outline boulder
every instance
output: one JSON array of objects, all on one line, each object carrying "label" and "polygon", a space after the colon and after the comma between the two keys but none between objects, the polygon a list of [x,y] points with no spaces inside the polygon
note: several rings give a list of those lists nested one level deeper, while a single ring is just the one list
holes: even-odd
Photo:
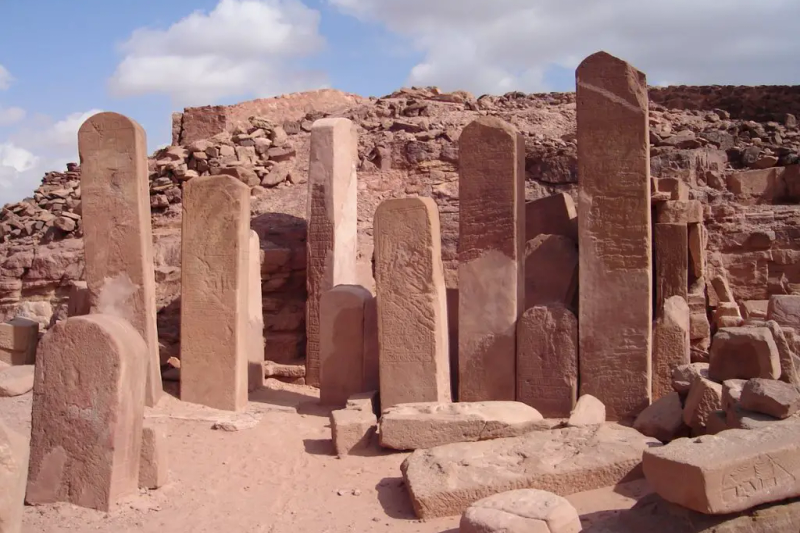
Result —
[{"label": "boulder", "polygon": [[598,399],[591,395],[585,394],[579,398],[577,403],[569,418],[567,425],[571,427],[581,427],[602,424],[606,421],[606,412],[605,405]]},{"label": "boulder", "polygon": [[532,489],[524,489],[506,492],[485,498],[474,503],[464,512],[460,522],[459,533],[579,533],[582,529],[580,519],[575,508],[564,498],[549,492]]},{"label": "boulder", "polygon": [[676,391],[657,400],[640,413],[633,425],[634,429],[647,436],[657,439],[662,442],[668,442],[680,437],[688,436],[688,428],[683,421],[683,408],[680,397]]},{"label": "boulder", "polygon": [[709,416],[713,412],[721,409],[722,403],[722,385],[703,378],[697,378],[693,384],[686,399],[683,412],[683,420],[685,424],[693,429],[698,430],[705,427]]},{"label": "boulder", "polygon": [[709,363],[692,363],[687,365],[682,365],[674,369],[672,373],[672,386],[675,391],[682,395],[688,394],[691,387],[697,377],[708,378],[708,373]]},{"label": "boulder", "polygon": [[740,404],[743,409],[769,415],[781,419],[790,418],[800,407],[800,393],[794,385],[780,381],[756,378],[748,381],[743,387],[741,394]]},{"label": "boulder", "polygon": [[21,366],[13,366],[0,371],[0,397],[16,397],[30,392],[33,388],[35,369],[33,365],[23,365]]},{"label": "boulder", "polygon": [[778,379],[781,374],[780,359],[777,346],[774,341],[771,331],[765,327],[735,327],[720,329],[713,338],[710,353],[709,378],[715,381],[720,382],[730,379],[748,379],[760,377],[771,379]]}]

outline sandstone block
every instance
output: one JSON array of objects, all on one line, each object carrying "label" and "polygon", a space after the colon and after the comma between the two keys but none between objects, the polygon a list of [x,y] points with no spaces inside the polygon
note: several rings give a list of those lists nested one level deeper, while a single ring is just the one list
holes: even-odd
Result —
[{"label": "sandstone block", "polygon": [[749,379],[759,377],[771,379],[777,379],[781,375],[779,354],[771,332],[768,328],[749,328],[738,327],[720,329],[715,335],[711,346],[709,372],[710,379],[720,382],[730,379]]},{"label": "sandstone block", "polygon": [[705,272],[705,263],[706,265],[705,253],[707,242],[707,231],[704,224],[688,224],[688,241],[690,265],[690,269],[696,280],[703,277]]},{"label": "sandstone block", "polygon": [[580,519],[576,510],[566,499],[549,492],[532,489],[523,489],[499,494],[480,500],[469,506],[460,520],[459,533],[579,533],[582,529]]},{"label": "sandstone block", "polygon": [[692,313],[690,316],[690,337],[692,341],[694,341],[711,338],[711,325],[705,312],[701,313]]},{"label": "sandstone block", "polygon": [[655,269],[656,310],[660,310],[668,298],[679,296],[686,300],[688,296],[688,235],[687,226],[683,224],[666,224],[660,223],[654,225]]},{"label": "sandstone block", "polygon": [[30,460],[26,501],[31,504],[43,504],[61,501],[106,512],[123,497],[137,491],[141,447],[145,389],[149,349],[141,335],[129,322],[117,316],[94,314],[69,318],[54,325],[43,338],[36,367],[32,410]]},{"label": "sandstone block", "polygon": [[353,407],[331,412],[332,438],[336,452],[341,457],[369,447],[377,428],[377,418],[371,409]]},{"label": "sandstone block", "polygon": [[142,431],[142,443],[140,459],[139,478],[139,487],[147,489],[157,489],[163,486],[168,482],[169,474],[167,455],[167,446],[166,437],[163,428],[149,422],[145,422]]},{"label": "sandstone block", "polygon": [[550,491],[561,496],[630,481],[641,476],[639,468],[642,451],[657,442],[632,429],[614,424],[607,424],[592,427],[556,429],[549,431],[533,432],[523,436],[472,443],[451,444],[413,452],[400,466],[417,516],[424,519],[462,514],[469,505],[483,498],[510,490],[529,488]]},{"label": "sandstone block", "polygon": [[768,308],[769,300],[746,300],[741,302],[742,315],[744,319],[766,319]]},{"label": "sandstone block", "polygon": [[12,366],[6,369],[0,368],[0,397],[16,397],[27,393],[32,390],[34,382],[34,365],[22,365],[20,366]]},{"label": "sandstone block", "polygon": [[[785,422],[772,416],[743,409],[738,402],[727,409],[726,414],[726,423],[729,428],[743,429],[748,430],[758,430],[766,428],[776,424],[784,423]],[[793,418],[788,420],[794,422]]]},{"label": "sandstone block", "polygon": [[265,353],[263,308],[261,274],[260,245],[259,237],[255,231],[250,230],[248,244],[249,248],[248,261],[247,295],[248,325],[248,391],[256,390],[264,385],[264,371]]},{"label": "sandstone block", "polygon": [[767,314],[767,320],[773,320],[783,327],[787,327],[795,329],[800,329],[800,295],[774,295],[769,299]]},{"label": "sandstone block", "polygon": [[780,380],[800,387],[800,375],[798,375],[795,363],[796,354],[783,329],[777,322],[771,320],[766,322],[766,326],[772,333],[779,355],[781,370]]},{"label": "sandstone block", "polygon": [[652,398],[656,400],[671,393],[673,389],[673,373],[676,368],[690,364],[690,312],[686,301],[680,296],[674,296],[666,299],[653,328],[653,348],[652,365],[653,369]]},{"label": "sandstone block", "polygon": [[441,251],[441,242],[438,210],[432,198],[408,198],[387,200],[381,203],[376,211],[374,222],[379,349],[379,372],[381,403],[384,409],[402,403],[427,402],[446,402],[451,400],[447,319],[447,305]]},{"label": "sandstone block", "polygon": [[722,408],[722,385],[706,379],[698,378],[693,383],[685,402],[683,414],[683,420],[686,425],[697,430],[705,427],[708,418],[712,412]]},{"label": "sandstone block", "polygon": [[673,392],[656,400],[637,417],[633,427],[644,435],[655,438],[662,442],[668,442],[680,437],[688,436],[688,428],[683,421],[683,407],[678,392]]},{"label": "sandstone block", "polygon": [[78,146],[81,162],[81,199],[84,235],[85,277],[90,295],[92,312],[115,315],[128,320],[143,337],[149,349],[147,382],[145,404],[153,407],[163,393],[160,371],[160,361],[156,317],[155,275],[154,270],[146,135],[144,129],[133,120],[115,113],[103,112],[91,117],[83,123],[78,133]]},{"label": "sandstone block", "polygon": [[35,361],[38,342],[39,326],[38,322],[20,317],[18,317],[0,325],[0,362],[15,365],[32,365]]},{"label": "sandstone block", "polygon": [[[599,52],[587,58],[577,69],[577,121],[579,194],[579,313],[580,393],[594,395],[604,403],[610,420],[631,420],[651,402],[650,377],[652,303],[651,204],[649,165],[648,98],[645,75],[628,64],[604,52]],[[608,136],[608,123],[615,124],[615,135]]]},{"label": "sandstone block", "polygon": [[364,310],[364,360],[363,371],[364,381],[362,390],[379,390],[380,386],[379,369],[379,344],[377,299],[371,295],[365,303]]},{"label": "sandstone block", "polygon": [[577,346],[578,325],[575,315],[562,305],[533,307],[527,310],[517,323],[517,400],[533,407],[546,417],[568,417],[577,402],[578,382],[578,361]]},{"label": "sandstone block", "polygon": [[532,240],[539,235],[558,235],[570,238],[573,242],[577,243],[577,213],[572,197],[565,193],[560,193],[525,203],[525,242]]},{"label": "sandstone block", "polygon": [[800,393],[794,385],[774,380],[755,378],[746,382],[742,389],[740,403],[742,408],[747,410],[765,414],[781,419],[789,418],[800,409]]},{"label": "sandstone block", "polygon": [[675,391],[682,395],[688,394],[691,387],[697,377],[708,378],[708,373],[709,363],[691,363],[689,364],[680,366],[675,368],[672,373],[672,386]]},{"label": "sandstone block", "polygon": [[740,402],[741,398],[741,394],[745,384],[747,383],[747,380],[737,379],[732,379],[722,382],[722,405],[721,409],[727,412]]},{"label": "sandstone block", "polygon": [[28,469],[28,443],[24,437],[13,432],[0,420],[0,488],[0,533],[21,533],[23,512]]},{"label": "sandstone block", "polygon": [[578,400],[574,409],[570,415],[567,426],[572,427],[584,427],[594,425],[603,424],[606,420],[606,409],[604,404],[599,400],[593,396],[584,393]]},{"label": "sandstone block", "polygon": [[68,309],[67,313],[68,317],[88,315],[91,311],[91,296],[86,281],[73,281],[70,289],[68,301]]},{"label": "sandstone block", "polygon": [[560,304],[571,308],[577,293],[578,271],[578,248],[574,241],[565,236],[541,234],[527,242],[525,253],[525,307],[530,308],[539,305]]},{"label": "sandstone block", "polygon": [[689,189],[687,184],[679,178],[658,178],[654,180],[655,192],[667,193],[669,196],[669,200],[689,200]]},{"label": "sandstone block", "polygon": [[516,129],[497,117],[479,117],[465,127],[459,139],[459,197],[460,205],[458,255],[459,317],[459,401],[515,400],[516,323],[524,310],[525,302],[523,265],[525,244],[524,167],[525,153],[524,140]]},{"label": "sandstone block", "polygon": [[413,450],[460,442],[471,442],[522,435],[535,430],[547,429],[542,416],[536,409],[522,403],[498,401],[494,402],[434,403],[415,403],[398,405],[384,410],[380,422],[380,442],[383,447],[401,450]]},{"label": "sandstone block", "polygon": [[718,299],[719,303],[736,303],[726,277],[718,275],[711,279],[711,284]]},{"label": "sandstone block", "polygon": [[657,223],[672,224],[699,224],[703,223],[703,207],[701,202],[697,200],[684,200],[682,201],[667,201],[659,204],[657,208]]},{"label": "sandstone block", "polygon": [[666,500],[705,514],[723,514],[742,511],[760,504],[800,495],[800,464],[797,460],[797,449],[800,436],[800,423],[775,425],[758,431],[731,430],[712,436],[706,436],[695,439],[680,439],[660,448],[644,449],[643,466],[646,478],[655,491]]},{"label": "sandstone block", "polygon": [[714,435],[732,428],[730,428],[727,423],[727,413],[723,410],[716,410],[709,415],[706,424],[705,433],[709,435]]},{"label": "sandstone block", "polygon": [[319,301],[323,293],[338,285],[356,283],[357,232],[357,190],[358,136],[355,125],[346,118],[326,118],[315,121],[311,132],[308,188],[307,289],[306,323],[307,343],[306,361],[307,367],[307,384],[319,387],[320,360],[319,331]]}]

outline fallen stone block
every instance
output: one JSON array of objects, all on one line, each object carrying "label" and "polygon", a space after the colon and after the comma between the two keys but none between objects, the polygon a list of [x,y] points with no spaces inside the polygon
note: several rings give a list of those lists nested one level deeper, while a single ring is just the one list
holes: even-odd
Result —
[{"label": "fallen stone block", "polygon": [[747,381],[738,379],[730,379],[732,380],[727,380],[722,383],[722,410],[727,411],[733,406],[739,403],[743,387]]},{"label": "fallen stone block", "polygon": [[672,375],[672,386],[675,391],[682,395],[688,394],[691,387],[697,377],[708,378],[708,373],[709,363],[692,363],[687,365],[682,365],[674,369]]},{"label": "fallen stone block", "polygon": [[719,303],[734,303],[735,301],[727,279],[723,275],[718,275],[710,279],[711,286],[717,297]]},{"label": "fallen stone block", "polygon": [[794,361],[796,357],[795,351],[789,341],[782,327],[775,321],[771,320],[766,322],[766,327],[772,332],[773,338],[778,349],[781,369],[780,381],[800,386],[800,377],[797,372],[797,368]]},{"label": "fallen stone block", "polygon": [[680,437],[688,436],[689,429],[683,422],[683,407],[678,392],[673,392],[653,402],[639,415],[633,425],[634,429],[647,436],[657,439],[662,442],[668,442]]},{"label": "fallen stone block", "polygon": [[0,370],[0,397],[16,397],[28,393],[33,389],[35,369],[33,365],[24,365],[20,366],[13,366],[4,370]]},{"label": "fallen stone block", "polygon": [[585,394],[578,399],[576,405],[569,418],[567,425],[571,427],[582,427],[601,424],[605,423],[606,419],[606,409],[604,404],[598,399],[591,395]]},{"label": "fallen stone block", "polygon": [[714,435],[731,428],[727,425],[727,413],[723,410],[717,410],[710,414],[706,422],[706,434]]},{"label": "fallen stone block", "polygon": [[142,431],[142,445],[140,457],[139,474],[139,487],[147,489],[157,489],[165,485],[168,481],[169,472],[167,458],[167,449],[166,436],[162,428],[145,420]]},{"label": "fallen stone block", "polygon": [[73,281],[69,292],[67,314],[68,317],[89,315],[91,309],[91,295],[86,281]]},{"label": "fallen stone block", "polygon": [[380,443],[383,447],[401,450],[413,450],[461,442],[472,442],[491,439],[519,436],[532,431],[551,428],[536,409],[520,402],[491,402],[437,403],[436,402],[403,404],[384,410],[380,422]]},{"label": "fallen stone block", "polygon": [[510,490],[532,488],[553,492],[561,496],[630,481],[641,476],[640,465],[642,451],[649,446],[659,445],[658,441],[642,435],[634,429],[614,424],[578,428],[566,428],[530,433],[523,436],[472,443],[458,443],[413,452],[400,467],[417,516],[424,519],[461,514],[471,504],[483,498]]},{"label": "fallen stone block", "polygon": [[739,403],[735,403],[726,410],[726,425],[732,429],[757,430],[766,428],[782,421],[771,416],[743,409]]},{"label": "fallen stone block", "polygon": [[31,365],[35,363],[36,352],[38,341],[39,323],[22,317],[17,317],[10,321],[0,325],[0,361],[12,365]]},{"label": "fallen stone block", "polygon": [[730,430],[717,435],[677,440],[663,447],[644,449],[643,461],[645,477],[656,492],[666,500],[705,514],[723,514],[742,511],[760,504],[800,496],[800,463],[797,459],[800,434],[800,423],[775,425],[758,431]]},{"label": "fallen stone block", "polygon": [[748,381],[742,389],[740,403],[742,408],[748,410],[772,416],[776,418],[783,419],[790,417],[800,409],[800,393],[794,385],[779,381],[756,378]]},{"label": "fallen stone block", "polygon": [[789,327],[795,329],[800,329],[800,295],[772,295],[769,301],[766,320],[773,320],[783,327]]},{"label": "fallen stone block", "polygon": [[686,399],[683,412],[683,420],[685,424],[693,429],[700,429],[705,427],[708,417],[713,411],[720,410],[722,405],[722,385],[703,378],[697,378],[693,384]]},{"label": "fallen stone block", "polygon": [[333,442],[336,453],[341,457],[370,447],[377,428],[377,418],[371,410],[356,408],[347,408],[333,411],[330,416]]},{"label": "fallen stone block", "polygon": [[460,522],[459,533],[579,533],[582,529],[579,516],[575,508],[564,498],[549,492],[532,489],[523,489],[498,494],[475,502],[464,513]]},{"label": "fallen stone block", "polygon": [[742,315],[744,319],[766,319],[769,301],[770,300],[746,300],[741,302],[741,307]]},{"label": "fallen stone block", "polygon": [[27,440],[22,436],[12,432],[0,419],[0,533],[20,533],[22,529],[22,520],[27,479],[29,449]]},{"label": "fallen stone block", "polygon": [[760,377],[771,379],[778,379],[781,374],[779,353],[771,332],[768,328],[749,328],[736,327],[720,329],[713,338],[710,354],[709,377],[715,381],[720,382],[730,379],[748,379]]}]

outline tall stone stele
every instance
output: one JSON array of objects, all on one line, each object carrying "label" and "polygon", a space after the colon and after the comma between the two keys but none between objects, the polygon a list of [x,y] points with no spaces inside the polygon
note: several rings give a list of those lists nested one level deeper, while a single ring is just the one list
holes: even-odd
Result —
[{"label": "tall stone stele", "polygon": [[193,179],[186,183],[183,196],[181,321],[181,400],[236,412],[245,408],[248,397],[248,353],[253,337],[249,322],[250,232],[250,187],[230,176],[206,176]]},{"label": "tall stone stele", "polygon": [[623,61],[603,52],[598,52],[583,61],[576,71],[579,196],[578,208],[579,230],[579,320],[580,394],[591,394],[604,402],[609,420],[632,419],[651,402],[651,379],[652,267],[648,113],[648,97],[645,75]]},{"label": "tall stone stele", "polygon": [[327,118],[316,121],[312,127],[309,168],[307,262],[307,283],[306,330],[307,338],[306,361],[306,383],[313,386],[320,386],[320,328],[319,303],[322,294],[337,285],[355,284],[356,280],[357,196],[357,148],[358,138],[355,125],[350,120],[343,118]]},{"label": "tall stone stele", "polygon": [[90,117],[78,131],[78,143],[81,165],[81,192],[84,235],[85,274],[89,294],[91,312],[115,315],[127,319],[143,337],[148,347],[148,368],[145,401],[148,406],[154,406],[163,392],[160,370],[160,362],[156,318],[156,305],[146,136],[142,127],[134,121],[117,113],[103,112]]},{"label": "tall stone stele", "polygon": [[524,170],[525,147],[521,135],[510,125],[495,117],[481,117],[464,128],[459,141],[460,165],[459,173],[460,203],[458,259],[459,307],[459,401],[515,400],[516,323],[524,310],[524,259],[525,239]]},{"label": "tall stone stele", "polygon": [[386,200],[376,210],[374,226],[375,244],[375,269],[378,315],[379,369],[381,405],[384,409],[403,403],[451,401],[446,294],[442,261],[440,225],[437,206],[431,198],[410,197]]}]

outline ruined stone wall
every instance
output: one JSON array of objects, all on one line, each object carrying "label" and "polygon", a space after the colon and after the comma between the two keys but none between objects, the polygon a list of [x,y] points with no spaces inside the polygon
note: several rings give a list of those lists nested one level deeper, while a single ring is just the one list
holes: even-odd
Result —
[{"label": "ruined stone wall", "polygon": [[729,112],[732,118],[746,120],[783,122],[787,114],[800,115],[800,86],[670,86],[670,87],[649,88],[650,101],[672,109],[710,111],[718,108]]}]

